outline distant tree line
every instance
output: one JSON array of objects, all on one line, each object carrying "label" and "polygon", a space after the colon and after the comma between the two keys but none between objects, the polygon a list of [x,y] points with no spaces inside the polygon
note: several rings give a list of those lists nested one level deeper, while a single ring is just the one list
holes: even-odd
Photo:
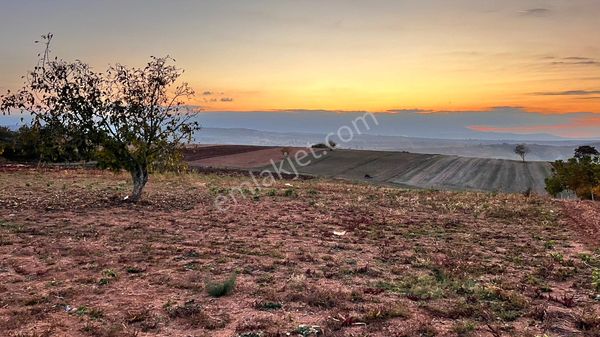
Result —
[{"label": "distant tree line", "polygon": [[568,190],[573,191],[579,198],[596,200],[600,200],[600,154],[597,149],[591,146],[580,146],[575,151],[574,157],[567,160],[568,161],[559,160],[552,163],[552,175],[546,179],[546,190],[553,196],[557,196],[562,192]]},{"label": "distant tree line", "polygon": [[[106,155],[99,144],[92,142],[82,142],[83,138],[73,138],[69,134],[48,126],[34,125],[22,125],[17,131],[0,125],[0,157],[12,162],[23,163],[33,163],[37,164],[48,163],[89,163],[104,167],[109,166],[104,162]],[[159,154],[156,159],[148,167],[149,172],[181,172],[189,169],[183,158],[182,148],[175,148]]]},{"label": "distant tree line", "polygon": [[59,128],[55,128],[35,124],[33,125],[23,125],[18,130],[14,131],[6,127],[0,127],[0,156],[11,161],[20,162],[70,162],[93,161],[95,158],[95,144],[83,142],[81,138],[73,138]]}]

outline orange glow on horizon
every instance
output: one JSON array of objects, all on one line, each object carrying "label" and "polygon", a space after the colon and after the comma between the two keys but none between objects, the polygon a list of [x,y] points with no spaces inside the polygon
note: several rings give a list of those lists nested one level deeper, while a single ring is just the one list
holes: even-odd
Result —
[{"label": "orange glow on horizon", "polygon": [[[466,66],[463,59],[455,59],[437,55],[426,57],[422,55],[414,55],[398,60],[391,61],[385,59],[366,64],[350,62],[342,66],[331,61],[306,64],[303,68],[285,68],[274,74],[269,73],[269,68],[257,69],[247,74],[238,74],[233,83],[226,75],[224,80],[216,75],[206,80],[202,80],[204,73],[199,69],[188,74],[188,81],[200,89],[202,83],[214,83],[219,92],[232,100],[223,102],[218,99],[211,101],[203,97],[197,97],[191,102],[212,111],[256,111],[302,109],[312,110],[355,111],[382,112],[397,109],[417,109],[439,111],[484,111],[497,106],[508,106],[519,107],[527,111],[546,113],[589,112],[600,113],[600,72],[596,63],[588,66],[556,65],[551,61],[529,56],[488,56],[474,59]],[[262,78],[256,78],[255,72],[264,74]]]},{"label": "orange glow on horizon", "polygon": [[[533,97],[524,95],[516,99],[508,99],[503,97],[472,99],[468,97],[451,99],[435,99],[402,98],[398,99],[390,98],[377,98],[367,95],[360,97],[356,95],[343,95],[305,99],[306,95],[295,96],[273,95],[267,93],[254,95],[234,94],[232,102],[206,102],[200,99],[193,99],[188,103],[199,106],[205,111],[234,111],[238,112],[251,111],[280,111],[303,110],[354,111],[386,112],[396,110],[421,110],[434,112],[453,111],[488,111],[496,107],[512,107],[519,108],[525,111],[547,114],[558,114],[580,112],[600,113],[600,97],[586,97],[582,98],[564,97]],[[398,97],[401,95],[391,95],[391,97]]]}]

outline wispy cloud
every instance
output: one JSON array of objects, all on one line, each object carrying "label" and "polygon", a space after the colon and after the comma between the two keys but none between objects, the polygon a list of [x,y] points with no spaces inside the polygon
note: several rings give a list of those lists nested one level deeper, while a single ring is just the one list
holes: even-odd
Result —
[{"label": "wispy cloud", "polygon": [[551,10],[547,8],[530,8],[532,9],[528,9],[519,11],[520,14],[524,16],[534,16],[538,17],[545,16],[551,13]]},{"label": "wispy cloud", "polygon": [[590,60],[589,61],[585,61],[569,62],[558,61],[556,62],[552,62],[553,65],[587,65],[600,66],[600,61]]},{"label": "wispy cloud", "polygon": [[553,65],[585,65],[600,66],[600,61],[591,58],[585,57],[576,56],[572,56],[570,57],[566,57],[562,58],[557,61],[554,61],[550,63]]},{"label": "wispy cloud", "polygon": [[591,90],[593,91],[585,90],[569,90],[569,91],[547,92],[537,92],[532,94],[532,95],[545,96],[583,96],[594,95],[598,95],[600,94],[600,90]]},{"label": "wispy cloud", "polygon": [[219,100],[222,102],[232,102],[235,100],[233,99],[234,98],[224,97]]},{"label": "wispy cloud", "polygon": [[588,61],[593,60],[593,59],[586,57],[573,56],[571,57],[567,57],[563,58],[564,60],[581,61]]}]

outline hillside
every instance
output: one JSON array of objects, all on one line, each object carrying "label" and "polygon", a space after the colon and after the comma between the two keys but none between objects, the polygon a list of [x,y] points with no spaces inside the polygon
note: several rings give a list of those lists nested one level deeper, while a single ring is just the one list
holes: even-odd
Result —
[{"label": "hillside", "polygon": [[[523,162],[511,160],[459,157],[446,155],[418,154],[404,152],[353,150],[336,150],[325,154],[320,150],[317,156],[310,156],[301,162],[309,162],[311,165],[301,166],[292,160],[293,166],[285,161],[280,147],[270,147],[227,145],[192,147],[186,151],[185,158],[192,167],[203,168],[213,167],[218,168],[230,168],[257,171],[266,170],[274,170],[271,160],[276,163],[276,168],[284,160],[283,170],[287,172],[297,171],[301,174],[319,177],[336,178],[379,184],[386,184],[405,187],[459,190],[477,190],[482,191],[522,193],[529,189],[537,194],[545,194],[545,179],[550,173],[550,164],[545,162]],[[303,148],[291,148],[291,160]]]},{"label": "hillside", "polygon": [[366,151],[347,150],[336,150],[314,161],[309,166],[297,168],[300,173],[320,176],[398,185],[407,187],[486,191],[520,193],[529,189],[536,193],[545,194],[545,184],[544,180],[550,173],[550,164],[543,162],[524,162],[508,160],[460,157],[456,156],[417,154],[398,152]]},{"label": "hillside", "polygon": [[[559,202],[540,197],[464,192],[413,191],[328,180],[284,181],[241,198],[224,213],[214,207],[215,198],[248,181],[248,177],[220,175],[152,175],[143,203],[135,205],[121,201],[131,188],[126,175],[90,170],[39,170],[24,168],[3,168],[0,177],[0,330],[3,336],[207,336],[223,337],[256,336],[493,336],[597,336],[600,332],[600,302],[594,300],[600,291],[591,275],[600,269],[600,226],[598,205],[590,202]],[[207,294],[213,283],[233,275],[238,275],[232,292],[219,298]]]}]

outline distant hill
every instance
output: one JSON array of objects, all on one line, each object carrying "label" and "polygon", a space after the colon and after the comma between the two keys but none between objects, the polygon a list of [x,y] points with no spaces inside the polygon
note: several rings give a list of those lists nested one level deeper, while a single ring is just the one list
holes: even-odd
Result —
[{"label": "distant hill", "polygon": [[[340,148],[366,150],[395,151],[405,151],[417,153],[455,155],[468,157],[506,159],[517,159],[517,156],[513,153],[514,145],[518,143],[527,143],[531,151],[526,158],[530,161],[551,161],[570,158],[577,146],[587,144],[600,148],[600,142],[577,140],[561,140],[557,141],[508,139],[499,141],[495,140],[483,140],[469,139],[465,140],[418,138],[413,137],[366,135],[356,135],[350,142],[342,142],[335,136],[331,138],[338,143]],[[238,128],[231,129],[211,128],[205,128],[195,135],[194,142],[201,144],[237,144],[267,146],[282,146],[303,147],[324,141],[326,135],[313,133],[281,133]]]},{"label": "distant hill", "polygon": [[[550,173],[550,164],[546,162],[524,162],[512,160],[461,157],[457,156],[433,154],[419,154],[404,152],[356,150],[316,150],[311,156],[305,148],[289,148],[287,160],[283,155],[280,147],[265,147],[240,145],[217,145],[213,146],[191,146],[186,148],[185,159],[192,167],[200,169],[232,169],[255,172],[259,175],[268,170],[276,174],[280,173],[288,175],[298,174],[329,178],[335,178],[411,188],[427,188],[451,190],[472,190],[498,192],[520,193],[528,190],[540,194],[545,194],[545,179]],[[306,156],[298,151],[307,151]]]}]

